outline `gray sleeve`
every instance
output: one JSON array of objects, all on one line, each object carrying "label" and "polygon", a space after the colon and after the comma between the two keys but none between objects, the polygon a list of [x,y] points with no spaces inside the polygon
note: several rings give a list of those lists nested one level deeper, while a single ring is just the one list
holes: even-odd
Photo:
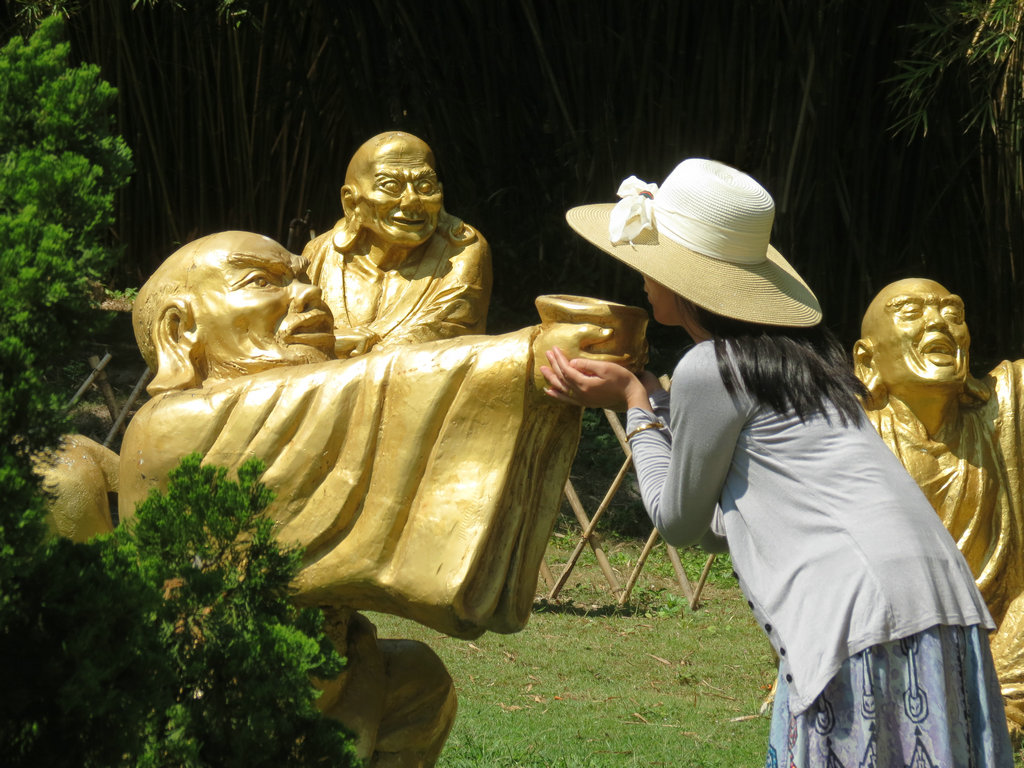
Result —
[{"label": "gray sleeve", "polygon": [[[720,512],[715,520],[718,503],[731,463],[737,439],[751,412],[749,398],[733,398],[726,390],[717,367],[713,346],[707,343],[696,346],[679,362],[672,380],[669,434],[655,428],[636,433],[631,443],[642,499],[652,520],[667,542],[677,546],[699,543],[713,551],[725,549]],[[652,414],[641,409],[631,409],[627,415],[627,426],[630,431],[646,421],[654,420]]]},{"label": "gray sleeve", "polygon": [[670,396],[668,391],[660,390],[650,394],[649,400],[655,417],[667,425],[670,420]]}]

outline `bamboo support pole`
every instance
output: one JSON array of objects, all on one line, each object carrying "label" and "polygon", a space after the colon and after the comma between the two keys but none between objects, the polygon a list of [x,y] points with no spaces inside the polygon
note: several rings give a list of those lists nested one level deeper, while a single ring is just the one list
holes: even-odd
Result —
[{"label": "bamboo support pole", "polygon": [[138,380],[126,403],[120,412],[112,427],[103,443],[103,447],[109,447],[110,443],[125,421],[132,406],[139,397],[144,386],[149,380],[151,376],[150,370],[146,368]]},{"label": "bamboo support pole", "polygon": [[711,567],[715,559],[715,554],[713,553],[708,556],[708,558],[703,568],[701,575],[694,591],[694,595],[690,603],[691,610],[696,610],[699,604],[700,596],[710,572]]},{"label": "bamboo support pole", "polygon": [[633,589],[644,566],[659,537],[658,529],[654,528],[649,536],[634,568],[630,575],[623,593],[619,599],[618,604],[620,607],[626,605]]},{"label": "bamboo support pole", "polygon": [[593,533],[599,520],[608,507],[611,501],[621,484],[632,463],[631,456],[627,456],[606,494],[580,539],[566,564],[555,585],[549,594],[548,599],[554,600],[567,581],[580,555],[588,540]]},{"label": "bamboo support pole", "polygon": [[541,576],[549,588],[556,582],[554,576],[546,562],[542,558],[539,571]]},{"label": "bamboo support pole", "polygon": [[98,361],[98,364],[94,365],[92,371],[85,380],[68,403],[66,404],[65,408],[71,408],[81,397],[111,359],[112,355],[108,352],[104,356],[102,360]]},{"label": "bamboo support pole", "polygon": [[604,414],[623,451],[627,456],[631,454],[626,438],[626,433],[616,412],[609,409],[604,409]]},{"label": "bamboo support pole", "polygon": [[[587,540],[603,573],[611,588],[614,595],[618,596],[622,589],[597,536],[591,535]],[[568,502],[581,526],[581,530],[587,530],[591,523],[577,494],[570,480],[566,480],[564,493]]]},{"label": "bamboo support pole", "polygon": [[688,603],[694,602],[694,592],[686,574],[680,557],[676,548],[670,545],[666,545],[669,558]]},{"label": "bamboo support pole", "polygon": [[108,410],[112,422],[117,419],[118,412],[118,408],[115,396],[112,388],[104,370],[99,369],[100,359],[96,356],[89,357],[90,364],[97,373],[95,381],[102,395]]}]

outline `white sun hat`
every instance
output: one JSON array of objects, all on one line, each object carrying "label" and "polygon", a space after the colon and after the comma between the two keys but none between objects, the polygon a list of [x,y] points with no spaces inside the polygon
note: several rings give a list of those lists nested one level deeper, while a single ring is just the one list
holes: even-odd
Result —
[{"label": "white sun hat", "polygon": [[577,233],[606,252],[697,305],[716,314],[748,322],[791,327],[812,327],[821,321],[820,305],[809,287],[769,241],[775,210],[771,195],[749,175],[714,160],[691,158],[680,163],[660,186],[643,182],[631,175],[619,188],[620,203],[584,205],[568,210],[566,220]]}]

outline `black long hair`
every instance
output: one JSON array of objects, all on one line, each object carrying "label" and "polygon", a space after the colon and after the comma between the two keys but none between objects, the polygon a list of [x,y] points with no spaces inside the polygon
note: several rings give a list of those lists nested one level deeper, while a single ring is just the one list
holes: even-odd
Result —
[{"label": "black long hair", "polygon": [[780,413],[795,412],[802,421],[817,413],[828,417],[831,409],[835,410],[842,424],[855,423],[864,415],[859,399],[866,395],[865,387],[854,374],[852,365],[835,335],[821,324],[807,328],[784,327],[744,322],[716,314],[683,300],[697,322],[712,335],[718,368],[728,392],[735,395],[737,388],[736,373],[744,388],[762,405]]}]

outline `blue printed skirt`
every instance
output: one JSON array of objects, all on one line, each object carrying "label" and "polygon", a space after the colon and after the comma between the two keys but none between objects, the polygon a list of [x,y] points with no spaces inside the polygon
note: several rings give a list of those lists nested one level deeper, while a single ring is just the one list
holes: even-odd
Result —
[{"label": "blue printed skirt", "polygon": [[911,637],[874,646],[849,658],[812,705],[798,716],[790,715],[786,681],[779,677],[765,768],[1013,768],[1013,758],[998,681],[993,666],[986,631],[980,627],[935,626]]}]

